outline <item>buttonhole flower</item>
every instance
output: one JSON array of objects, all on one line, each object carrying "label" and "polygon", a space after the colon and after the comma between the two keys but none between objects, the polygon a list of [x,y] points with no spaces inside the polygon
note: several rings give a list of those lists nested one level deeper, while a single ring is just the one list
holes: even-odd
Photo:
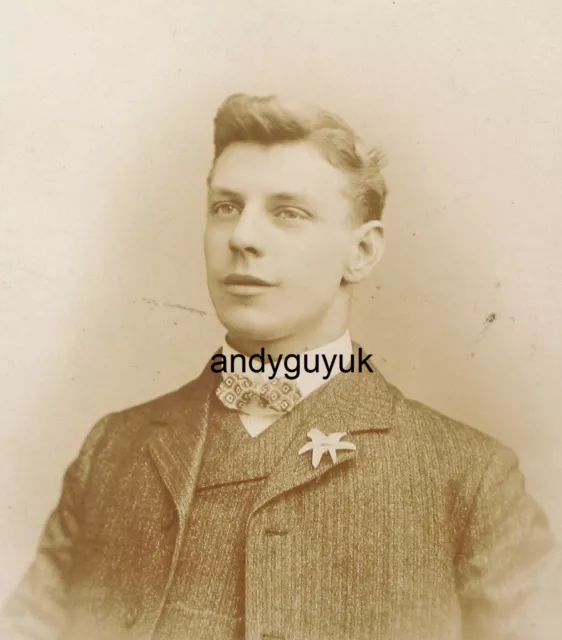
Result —
[{"label": "buttonhole flower", "polygon": [[339,450],[356,450],[355,444],[345,441],[341,441],[341,438],[348,434],[338,432],[327,435],[317,429],[312,429],[306,435],[312,440],[299,449],[298,454],[301,455],[312,450],[312,464],[314,468],[317,468],[325,452],[328,452],[334,464],[337,458],[335,453]]}]

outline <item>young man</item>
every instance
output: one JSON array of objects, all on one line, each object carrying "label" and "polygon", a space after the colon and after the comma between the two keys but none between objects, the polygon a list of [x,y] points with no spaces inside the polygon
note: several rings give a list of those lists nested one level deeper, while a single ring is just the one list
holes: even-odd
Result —
[{"label": "young man", "polygon": [[290,108],[276,98],[236,95],[226,99],[215,117],[215,156],[208,180],[208,209],[205,242],[208,285],[217,314],[228,332],[223,345],[196,380],[158,399],[105,417],[93,429],[65,477],[60,501],[47,523],[35,561],[5,610],[13,638],[80,640],[146,639],[427,640],[543,639],[558,637],[548,606],[553,596],[546,582],[555,565],[556,549],[543,511],[526,492],[515,454],[492,438],[406,398],[383,378],[347,331],[352,286],[366,278],[383,254],[382,213],[386,195],[379,154],[367,150],[346,123],[325,111]]}]

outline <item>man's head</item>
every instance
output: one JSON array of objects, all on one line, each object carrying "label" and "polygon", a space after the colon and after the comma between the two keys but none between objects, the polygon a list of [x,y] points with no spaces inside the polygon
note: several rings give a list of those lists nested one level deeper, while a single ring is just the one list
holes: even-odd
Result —
[{"label": "man's head", "polygon": [[[380,169],[380,153],[368,150],[347,124],[338,117],[320,109],[292,108],[275,97],[254,97],[238,94],[228,98],[220,107],[215,118],[215,157],[208,181],[209,191],[205,246],[209,291],[219,318],[229,332],[229,339],[242,345],[281,343],[300,345],[312,348],[339,336],[346,327],[350,298],[350,286],[364,279],[383,254],[383,241],[380,221],[387,191]],[[264,285],[238,284],[245,276],[261,279]]]}]

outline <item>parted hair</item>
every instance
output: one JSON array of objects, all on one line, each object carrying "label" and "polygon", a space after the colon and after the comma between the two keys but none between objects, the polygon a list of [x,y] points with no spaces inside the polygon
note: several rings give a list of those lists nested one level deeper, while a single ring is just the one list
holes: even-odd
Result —
[{"label": "parted hair", "polygon": [[220,106],[214,119],[214,163],[226,148],[233,143],[242,142],[268,145],[305,141],[311,142],[328,162],[350,176],[351,195],[360,223],[381,219],[388,191],[385,180],[381,172],[383,155],[379,149],[368,149],[362,140],[342,118],[321,108],[288,105],[275,95],[258,96],[236,93],[228,97]]}]

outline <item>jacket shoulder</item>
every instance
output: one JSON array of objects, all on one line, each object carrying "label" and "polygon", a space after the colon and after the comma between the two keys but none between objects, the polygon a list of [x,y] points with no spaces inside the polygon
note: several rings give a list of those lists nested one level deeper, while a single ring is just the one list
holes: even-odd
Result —
[{"label": "jacket shoulder", "polygon": [[409,438],[426,440],[428,446],[434,447],[441,455],[456,458],[463,458],[468,464],[487,465],[493,457],[517,458],[514,451],[508,446],[490,434],[481,429],[456,419],[414,399],[408,398],[401,394],[399,405],[400,420]]},{"label": "jacket shoulder", "polygon": [[95,451],[99,454],[103,451],[124,451],[132,447],[138,447],[150,436],[156,425],[165,423],[175,414],[190,406],[201,397],[204,392],[205,380],[199,377],[176,389],[141,403],[106,414],[95,424],[86,437],[82,449],[82,453]]}]

